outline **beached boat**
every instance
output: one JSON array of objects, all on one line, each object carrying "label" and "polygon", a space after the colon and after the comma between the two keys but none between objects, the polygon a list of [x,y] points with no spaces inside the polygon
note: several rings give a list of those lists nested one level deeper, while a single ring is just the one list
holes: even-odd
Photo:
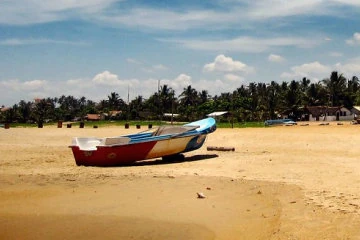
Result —
[{"label": "beached boat", "polygon": [[97,138],[93,137],[77,137],[72,140],[71,148],[77,165],[94,166],[113,166],[132,163],[138,161],[161,157],[164,159],[178,156],[182,153],[192,151],[200,148],[203,144],[208,134],[216,131],[216,121],[212,118],[208,118],[179,126],[162,126],[144,132],[114,137]]},{"label": "beached boat", "polygon": [[284,125],[288,126],[297,125],[297,123],[290,119],[277,119],[275,120],[267,120],[264,122],[265,126]]}]

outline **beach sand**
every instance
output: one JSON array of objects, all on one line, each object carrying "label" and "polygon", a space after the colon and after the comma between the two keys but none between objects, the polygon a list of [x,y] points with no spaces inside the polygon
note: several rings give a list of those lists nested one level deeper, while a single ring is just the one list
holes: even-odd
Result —
[{"label": "beach sand", "polygon": [[[112,167],[108,168],[76,166],[71,150],[69,146],[73,137],[86,136],[116,136],[140,131],[132,125],[129,130],[122,127],[78,128],[59,128],[54,127],[0,129],[0,239],[360,239],[360,167],[359,160],[360,126],[347,123],[340,125],[334,123],[324,126],[312,122],[309,126],[281,126],[265,128],[219,129],[210,135],[202,148],[185,154],[185,161],[165,162],[160,159],[147,160],[130,166]],[[208,151],[207,146],[234,147],[236,151]],[[198,198],[197,193],[205,194],[205,198]]]}]

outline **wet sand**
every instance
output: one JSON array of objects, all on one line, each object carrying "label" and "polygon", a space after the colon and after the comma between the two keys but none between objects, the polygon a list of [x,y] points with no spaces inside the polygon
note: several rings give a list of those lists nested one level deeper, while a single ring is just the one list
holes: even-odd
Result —
[{"label": "wet sand", "polygon": [[[153,159],[128,166],[103,168],[76,166],[71,150],[68,146],[74,136],[113,136],[140,131],[134,127],[126,129],[120,127],[92,128],[59,128],[53,127],[0,129],[0,239],[360,239],[360,192],[360,168],[359,159],[360,125],[330,123],[327,127],[312,122],[309,126],[282,126],[266,128],[220,129],[209,135],[203,148],[185,154],[185,160],[180,162],[165,162],[160,159]],[[206,146],[234,147],[236,151],[208,151]],[[197,192],[203,193],[207,198],[197,198]]]}]

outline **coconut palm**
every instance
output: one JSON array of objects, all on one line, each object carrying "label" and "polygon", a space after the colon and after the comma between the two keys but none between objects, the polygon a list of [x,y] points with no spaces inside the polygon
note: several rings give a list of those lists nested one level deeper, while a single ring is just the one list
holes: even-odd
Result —
[{"label": "coconut palm", "polygon": [[179,106],[181,110],[183,115],[185,116],[187,120],[192,120],[197,118],[196,105],[197,107],[198,99],[198,95],[197,90],[191,87],[191,85],[189,85],[185,88],[184,88],[182,93],[180,94],[179,99]]},{"label": "coconut palm", "polygon": [[331,106],[341,106],[343,103],[344,96],[344,92],[346,88],[346,83],[347,83],[346,79],[342,74],[338,75],[338,72],[334,71],[333,73],[332,71],[330,78],[322,80],[322,82],[327,91],[328,95],[328,105]]},{"label": "coconut palm", "polygon": [[19,103],[18,108],[19,121],[23,123],[25,123],[30,120],[31,114],[31,102],[26,102],[23,100],[22,99]]}]

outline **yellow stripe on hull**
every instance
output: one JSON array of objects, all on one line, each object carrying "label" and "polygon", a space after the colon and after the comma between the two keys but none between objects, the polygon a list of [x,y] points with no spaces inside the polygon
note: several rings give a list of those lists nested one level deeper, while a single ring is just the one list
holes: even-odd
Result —
[{"label": "yellow stripe on hull", "polygon": [[192,138],[197,137],[195,136],[188,136],[186,137],[174,138],[157,142],[151,151],[148,153],[147,158],[148,159],[154,158],[171,155],[183,152],[186,148],[187,144],[189,143]]}]

